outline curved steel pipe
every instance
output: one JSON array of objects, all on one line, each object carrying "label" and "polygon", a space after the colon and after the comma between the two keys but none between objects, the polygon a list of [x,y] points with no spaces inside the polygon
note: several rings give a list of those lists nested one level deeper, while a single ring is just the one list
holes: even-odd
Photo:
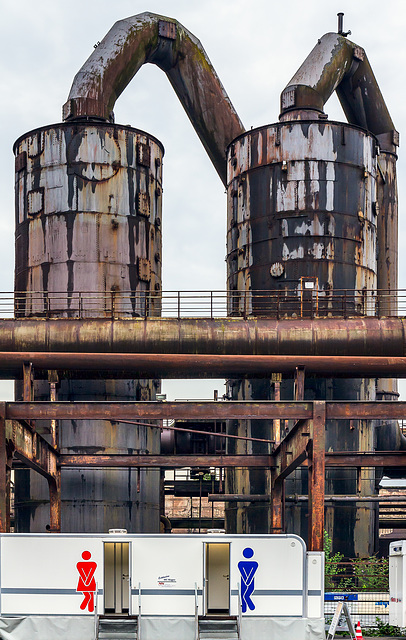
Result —
[{"label": "curved steel pipe", "polygon": [[67,101],[63,107],[63,119],[84,118],[110,120],[116,100],[143,64],[154,63],[165,72],[221,179],[226,185],[226,148],[231,141],[245,130],[200,41],[176,20],[146,12],[116,22],[75,76]]},{"label": "curved steel pipe", "polygon": [[0,319],[0,351],[131,353],[183,354],[198,354],[328,356],[351,356],[406,357],[405,318],[386,318],[368,317],[307,319],[235,318],[189,318],[179,319],[163,318],[114,320],[97,318],[84,320],[74,319]]},{"label": "curved steel pipe", "polygon": [[[323,113],[324,104],[336,89],[348,122],[366,129],[378,137],[381,148],[387,151],[395,152],[398,144],[398,136],[387,107],[364,50],[340,34],[326,33],[318,42],[281,94],[281,120],[296,118],[295,112],[302,110],[308,111],[308,118],[316,118]],[[300,119],[305,119],[305,115],[301,112]]]}]

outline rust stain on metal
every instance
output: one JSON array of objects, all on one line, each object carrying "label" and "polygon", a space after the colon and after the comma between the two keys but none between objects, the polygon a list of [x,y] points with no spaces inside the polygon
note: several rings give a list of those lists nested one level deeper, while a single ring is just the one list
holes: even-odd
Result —
[{"label": "rust stain on metal", "polygon": [[109,121],[116,100],[143,64],[148,63],[156,64],[165,72],[190,119],[222,181],[226,183],[226,147],[244,128],[204,50],[199,41],[177,21],[146,12],[116,23],[106,35],[75,77],[68,99],[63,108],[63,119],[79,118],[84,116],[102,118]]}]

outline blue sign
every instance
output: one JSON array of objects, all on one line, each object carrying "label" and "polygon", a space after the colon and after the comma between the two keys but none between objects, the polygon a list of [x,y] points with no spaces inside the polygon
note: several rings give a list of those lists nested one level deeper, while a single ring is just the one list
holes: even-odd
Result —
[{"label": "blue sign", "polygon": [[243,550],[243,555],[247,560],[241,561],[237,564],[241,575],[241,591],[242,613],[246,612],[248,607],[251,611],[255,610],[255,605],[252,600],[251,597],[254,591],[254,577],[258,567],[258,562],[250,560],[253,556],[255,551],[248,547]]},{"label": "blue sign", "polygon": [[325,593],[325,601],[358,601],[358,594],[356,593],[336,593],[332,592],[334,593]]}]

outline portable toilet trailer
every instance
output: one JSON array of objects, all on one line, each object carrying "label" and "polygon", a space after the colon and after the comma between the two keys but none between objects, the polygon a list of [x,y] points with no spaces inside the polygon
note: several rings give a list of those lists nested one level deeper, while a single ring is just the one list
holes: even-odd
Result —
[{"label": "portable toilet trailer", "polygon": [[7,638],[24,638],[37,636],[44,640],[92,640],[103,636],[106,628],[114,628],[119,639],[120,629],[130,630],[130,637],[146,640],[196,640],[203,631],[216,639],[216,631],[227,631],[227,637],[245,640],[279,639],[320,640],[324,639],[324,554],[320,552],[306,552],[305,542],[296,535],[181,535],[127,534],[120,531],[105,535],[99,534],[0,534],[0,638],[3,629],[8,632]]},{"label": "portable toilet trailer", "polygon": [[405,590],[406,574],[406,539],[399,541],[390,542],[389,553],[389,590],[390,594],[389,603],[389,624],[395,626],[402,627],[406,627],[406,605],[404,600],[406,589]]}]

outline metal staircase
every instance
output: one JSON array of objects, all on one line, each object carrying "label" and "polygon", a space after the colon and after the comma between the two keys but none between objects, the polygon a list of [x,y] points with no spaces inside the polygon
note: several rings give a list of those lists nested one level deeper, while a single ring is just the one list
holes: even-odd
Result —
[{"label": "metal staircase", "polygon": [[198,629],[198,640],[239,640],[240,636],[238,626],[238,622],[236,617],[230,617],[226,618],[222,617],[206,617],[202,618],[199,618]]},{"label": "metal staircase", "polygon": [[114,617],[100,616],[98,620],[97,630],[97,634],[96,636],[97,640],[139,640],[138,631],[138,621],[137,617],[122,617],[122,618],[115,616]]}]

